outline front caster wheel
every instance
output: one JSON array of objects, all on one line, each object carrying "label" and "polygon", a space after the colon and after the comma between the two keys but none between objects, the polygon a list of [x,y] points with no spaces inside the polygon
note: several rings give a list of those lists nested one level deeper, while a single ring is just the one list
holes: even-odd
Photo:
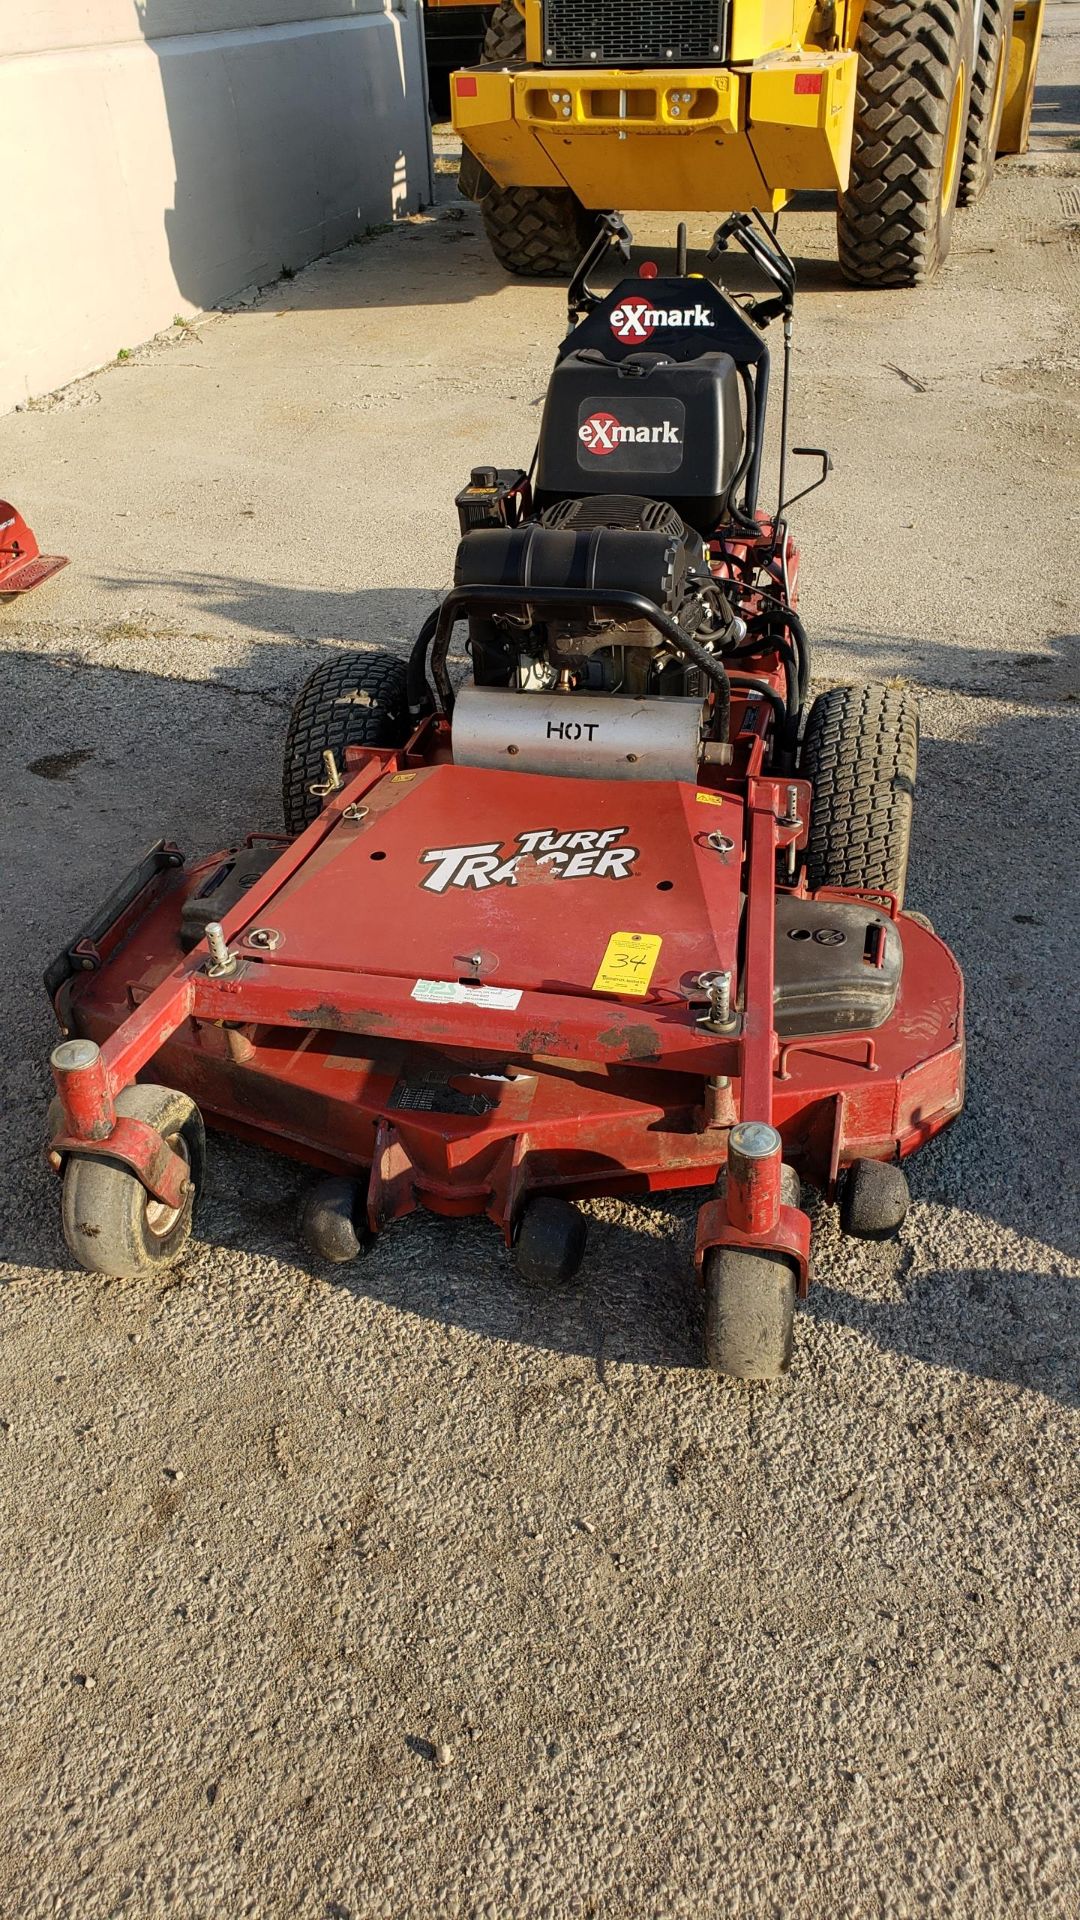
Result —
[{"label": "front caster wheel", "polygon": [[328,1177],[308,1187],[301,1198],[297,1220],[298,1236],[306,1250],[321,1259],[337,1264],[348,1262],[367,1249],[371,1237],[364,1216],[364,1198],[358,1183],[345,1177]]},{"label": "front caster wheel", "polygon": [[515,1242],[515,1258],[519,1273],[528,1284],[550,1288],[567,1287],[576,1276],[583,1259],[587,1235],[587,1222],[575,1206],[557,1197],[539,1197],[526,1202]]},{"label": "front caster wheel", "polygon": [[717,1247],[707,1254],[704,1266],[706,1359],[712,1370],[730,1379],[749,1382],[774,1380],[787,1371],[792,1357],[795,1290],[795,1275],[790,1263],[778,1254]]},{"label": "front caster wheel", "polygon": [[117,1278],[137,1278],[176,1263],[190,1238],[194,1208],[205,1176],[205,1134],[199,1110],[185,1094],[157,1085],[134,1085],[119,1092],[114,1105],[119,1116],[137,1119],[154,1128],[189,1166],[189,1189],[181,1208],[171,1208],[154,1198],[123,1163],[92,1156],[71,1155],[63,1172],[62,1221],[65,1243],[85,1270]]},{"label": "front caster wheel", "polygon": [[893,1237],[901,1228],[909,1207],[908,1180],[896,1164],[863,1159],[853,1163],[844,1177],[840,1194],[840,1225],[845,1234],[872,1240],[882,1240]]}]

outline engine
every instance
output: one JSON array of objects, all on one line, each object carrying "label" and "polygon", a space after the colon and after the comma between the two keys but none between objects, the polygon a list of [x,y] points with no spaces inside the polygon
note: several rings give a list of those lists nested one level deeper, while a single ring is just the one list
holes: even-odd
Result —
[{"label": "engine", "polygon": [[[636,593],[708,644],[727,636],[731,613],[711,574],[703,541],[666,503],[627,496],[607,495],[559,501],[522,526],[468,532],[459,544],[454,583],[520,590],[521,604],[507,612],[471,622],[471,648],[475,683],[534,691],[569,690],[626,694],[636,698],[654,695],[703,697],[706,691],[700,667],[689,665],[645,616],[620,617],[605,609],[605,594]],[[528,598],[529,589],[541,589],[549,603],[561,588],[569,591],[566,609],[545,610]],[[598,596],[593,604],[569,604],[570,594],[578,602],[591,590]]]},{"label": "engine", "polygon": [[[743,481],[752,449],[741,415],[741,373],[716,332],[716,314],[693,283],[674,281],[668,303],[616,294],[571,333],[559,353],[546,398],[532,487],[524,475],[479,468],[457,502],[462,526],[454,587],[476,593],[468,614],[474,685],[457,696],[453,727],[455,759],[471,764],[613,776],[694,779],[717,712],[709,693],[727,693],[718,658],[746,635],[711,567],[707,542]],[[664,349],[634,344],[660,328]]]}]

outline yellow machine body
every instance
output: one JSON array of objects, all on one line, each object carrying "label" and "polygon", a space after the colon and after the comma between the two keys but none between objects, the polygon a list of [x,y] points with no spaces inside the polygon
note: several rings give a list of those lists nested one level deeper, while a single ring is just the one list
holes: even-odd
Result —
[{"label": "yellow machine body", "polygon": [[[848,184],[863,0],[732,0],[726,63],[682,68],[573,68],[543,65],[542,0],[519,0],[525,23],[525,67],[478,66],[456,74],[452,86],[452,120],[466,147],[499,187],[569,187],[586,209],[621,207],[655,211],[778,210],[797,189],[843,190]],[[1045,0],[1031,0],[1015,9],[999,153],[1016,153],[1026,148]]]},{"label": "yellow machine body", "polygon": [[840,23],[845,13],[806,4],[808,0],[732,0],[729,64],[675,69],[543,67],[540,0],[524,0],[527,66],[516,70],[482,66],[455,75],[452,90],[453,122],[464,143],[499,186],[569,187],[588,209],[618,206],[649,210],[779,209],[795,188],[843,188],[847,183],[858,57],[850,46],[836,46],[836,25],[823,37],[833,48],[812,43],[815,22]]}]

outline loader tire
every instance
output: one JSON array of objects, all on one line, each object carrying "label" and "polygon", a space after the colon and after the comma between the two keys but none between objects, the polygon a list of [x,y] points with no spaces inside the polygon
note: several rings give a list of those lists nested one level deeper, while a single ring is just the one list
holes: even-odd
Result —
[{"label": "loader tire", "polygon": [[981,198],[993,177],[998,140],[1004,110],[1011,38],[1012,5],[1006,0],[984,0],[973,70],[970,102],[960,176],[959,203],[962,207],[973,205]]},{"label": "loader tire", "polygon": [[961,175],[973,66],[973,0],[867,0],[858,37],[858,75],[849,185],[838,197],[837,227],[840,267],[848,281],[864,287],[909,287],[928,282],[948,253]]},{"label": "loader tire", "polygon": [[398,747],[404,745],[410,731],[405,662],[386,651],[337,653],[320,664],[303,686],[292,709],[285,744],[283,768],[283,808],[287,833],[297,835],[316,819],[322,802],[310,789],[324,778],[323,753],[332,750],[343,773],[344,749],[349,746]]},{"label": "loader tire", "polygon": [[526,57],[525,19],[510,0],[494,9],[484,37],[481,59],[483,64],[490,64],[502,67],[522,64]]},{"label": "loader tire", "polygon": [[523,187],[491,186],[480,204],[486,235],[499,266],[520,277],[568,279],[597,232],[600,216],[585,209],[570,189]]},{"label": "loader tire", "polygon": [[814,699],[800,751],[800,771],[813,788],[806,858],[808,888],[836,887],[893,893],[902,905],[908,865],[917,759],[918,707],[909,692],[872,683],[833,687]]},{"label": "loader tire", "polygon": [[[598,214],[588,212],[570,189],[526,186],[502,187],[492,183],[480,201],[482,218],[490,246],[498,264],[517,277],[568,279],[597,232]],[[494,10],[484,41],[481,63],[504,67],[521,65],[526,60],[525,21],[514,5],[508,0]]]}]

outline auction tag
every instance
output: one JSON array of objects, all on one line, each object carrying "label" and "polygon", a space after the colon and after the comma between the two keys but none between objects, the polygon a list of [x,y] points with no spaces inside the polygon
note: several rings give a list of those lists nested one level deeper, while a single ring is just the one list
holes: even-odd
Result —
[{"label": "auction tag", "polygon": [[620,931],[610,937],[602,962],[593,983],[593,991],[611,992],[643,996],[647,992],[662,944],[662,937],[654,934]]},{"label": "auction tag", "polygon": [[695,795],[696,801],[700,804],[704,804],[712,806],[719,806],[723,804],[723,796],[713,792],[698,790]]},{"label": "auction tag", "polygon": [[428,1003],[451,1004],[470,1004],[491,1009],[516,1009],[520,1002],[522,990],[493,986],[476,986],[454,982],[417,979],[410,996],[415,1000]]}]

